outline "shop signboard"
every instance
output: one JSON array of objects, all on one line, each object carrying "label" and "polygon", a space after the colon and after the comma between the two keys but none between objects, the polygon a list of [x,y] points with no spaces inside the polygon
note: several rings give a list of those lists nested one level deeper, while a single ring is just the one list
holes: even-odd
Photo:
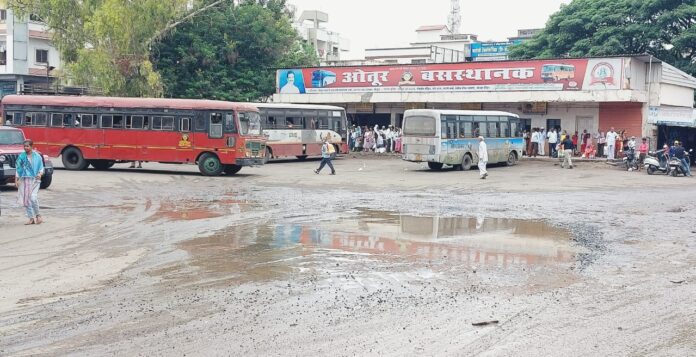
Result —
[{"label": "shop signboard", "polygon": [[534,91],[579,91],[618,90],[623,88],[623,58],[610,58],[608,59],[564,59],[496,62],[478,62],[412,65],[393,65],[283,69],[277,71],[277,91],[281,94],[358,93],[388,93],[475,92]]},{"label": "shop signboard", "polygon": [[475,42],[470,45],[471,49],[471,56],[475,61],[496,60],[500,58],[506,59],[508,53],[509,47],[522,42],[519,40],[514,42]]},{"label": "shop signboard", "polygon": [[684,107],[653,106],[652,106],[650,106],[648,114],[648,124],[662,125],[688,127],[696,127],[696,110],[692,108]]}]

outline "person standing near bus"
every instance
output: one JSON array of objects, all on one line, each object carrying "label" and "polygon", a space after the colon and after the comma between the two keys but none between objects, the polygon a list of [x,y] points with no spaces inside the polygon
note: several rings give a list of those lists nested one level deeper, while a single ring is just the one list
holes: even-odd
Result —
[{"label": "person standing near bus", "polygon": [[573,165],[571,160],[574,150],[574,144],[572,138],[568,135],[566,135],[564,140],[562,141],[561,146],[564,153],[564,160],[560,167],[563,168],[568,167],[568,169],[573,169]]},{"label": "person standing near bus", "polygon": [[335,175],[336,173],[331,161],[335,154],[335,149],[333,145],[329,143],[329,135],[325,135],[327,136],[323,139],[323,144],[321,150],[322,155],[322,159],[319,168],[313,171],[317,174],[319,174],[326,164],[331,170],[331,175]]},{"label": "person standing near bus", "polygon": [[539,133],[537,128],[534,128],[531,136],[531,140],[532,144],[531,153],[530,157],[535,157],[538,155],[539,149]]},{"label": "person standing near bus", "polygon": [[40,154],[34,150],[33,141],[29,140],[25,140],[23,144],[24,146],[24,152],[19,155],[16,164],[16,168],[15,181],[18,187],[18,202],[25,207],[26,213],[29,220],[25,225],[40,224],[43,222],[39,211],[38,194],[44,170],[43,160]]},{"label": "person standing near bus", "polygon": [[615,149],[616,141],[619,135],[615,132],[613,126],[608,133],[607,131],[607,133],[605,138],[606,142],[606,149],[607,159],[612,161],[615,157]]},{"label": "person standing near bus", "polygon": [[488,157],[487,146],[485,140],[483,136],[478,136],[479,142],[478,157],[479,158],[478,165],[481,179],[486,179],[488,175],[486,167],[488,161]]}]

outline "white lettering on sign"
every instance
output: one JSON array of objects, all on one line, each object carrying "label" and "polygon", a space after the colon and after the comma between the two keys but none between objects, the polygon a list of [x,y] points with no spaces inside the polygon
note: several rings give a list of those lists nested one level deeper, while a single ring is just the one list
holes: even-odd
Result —
[{"label": "white lettering on sign", "polygon": [[343,83],[369,83],[373,86],[382,86],[383,82],[387,82],[388,80],[389,71],[367,72],[363,71],[357,68],[354,72],[347,72],[343,74]]},{"label": "white lettering on sign", "polygon": [[444,70],[422,71],[421,76],[422,80],[432,82],[438,81],[442,82],[455,81],[453,80],[461,81],[465,79],[480,81],[486,80],[486,81],[499,78],[505,80],[509,80],[513,78],[518,79],[526,79],[534,77],[534,68],[502,68],[500,69],[477,69],[455,70]]}]

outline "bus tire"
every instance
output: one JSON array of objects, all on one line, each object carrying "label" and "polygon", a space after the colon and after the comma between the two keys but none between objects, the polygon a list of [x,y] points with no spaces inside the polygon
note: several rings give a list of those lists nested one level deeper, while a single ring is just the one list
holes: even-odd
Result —
[{"label": "bus tire", "polygon": [[228,164],[230,165],[225,165],[224,173],[228,176],[232,176],[238,173],[242,168],[243,167],[238,165],[232,164]]},{"label": "bus tire", "polygon": [[221,163],[219,159],[215,154],[209,153],[205,153],[200,156],[198,163],[199,171],[205,176],[218,176],[222,174],[224,167]]},{"label": "bus tire", "polygon": [[436,171],[438,171],[442,169],[443,165],[442,163],[432,162],[428,162],[428,166],[431,170]]},{"label": "bus tire", "polygon": [[470,154],[466,154],[463,156],[462,163],[459,168],[463,171],[469,171],[473,165],[473,161],[471,156]]},{"label": "bus tire", "polygon": [[511,151],[508,156],[506,163],[507,166],[514,166],[517,162],[517,156],[516,152],[512,151]]},{"label": "bus tire", "polygon": [[97,170],[102,171],[107,170],[115,165],[115,161],[107,160],[91,160],[90,163],[92,167]]},{"label": "bus tire", "polygon": [[306,160],[308,156],[306,155],[302,155],[300,156],[296,156],[296,158],[300,161],[304,161]]},{"label": "bus tire", "polygon": [[46,175],[42,176],[40,184],[40,189],[46,189],[51,186],[52,180],[52,174],[48,174],[50,175]]},{"label": "bus tire", "polygon": [[85,170],[89,165],[89,161],[85,160],[81,152],[78,148],[74,147],[68,147],[63,151],[62,155],[62,159],[63,165],[66,169],[71,170]]}]

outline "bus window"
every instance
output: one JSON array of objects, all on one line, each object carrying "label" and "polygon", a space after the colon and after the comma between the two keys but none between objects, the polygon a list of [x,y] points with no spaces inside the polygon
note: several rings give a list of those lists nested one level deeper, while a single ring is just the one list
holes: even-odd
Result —
[{"label": "bus window", "polygon": [[113,126],[113,116],[109,115],[102,115],[101,118],[101,128],[112,128]]},{"label": "bus window", "polygon": [[492,122],[488,122],[488,131],[487,136],[493,138],[495,138],[500,137],[498,129],[498,124],[500,123]]},{"label": "bus window", "polygon": [[63,127],[64,125],[64,120],[63,122],[64,116],[65,115],[58,113],[53,113],[51,117],[51,126],[54,127]]},{"label": "bus window", "polygon": [[126,119],[126,129],[143,129],[144,120],[143,116],[127,116]]},{"label": "bus window", "polygon": [[520,137],[522,136],[520,132],[520,127],[519,123],[517,119],[511,119],[510,122],[511,136],[514,137]]},{"label": "bus window", "polygon": [[80,126],[83,128],[95,128],[97,127],[96,116],[91,114],[81,114],[83,115],[79,116],[76,122],[76,126]]},{"label": "bus window", "polygon": [[269,116],[267,119],[266,123],[266,128],[273,129],[275,129],[277,126],[277,121],[275,117]]},{"label": "bus window", "polygon": [[485,122],[476,122],[474,126],[474,137],[483,136],[484,138],[488,136],[488,130],[487,123]]},{"label": "bus window", "polygon": [[473,136],[473,122],[469,122],[461,121],[459,123],[459,138],[472,138]]},{"label": "bus window", "polygon": [[22,117],[22,113],[14,112],[16,113],[7,113],[6,124],[7,125],[12,125],[17,126],[21,125]]},{"label": "bus window", "polygon": [[25,125],[30,126],[46,126],[47,122],[47,114],[45,113],[27,113],[25,116]]},{"label": "bus window", "polygon": [[209,137],[214,138],[223,138],[223,115],[220,113],[210,113],[210,120]]},{"label": "bus window", "polygon": [[240,130],[240,134],[245,135],[261,135],[261,131],[260,118],[259,114],[254,112],[239,112]]},{"label": "bus window", "polygon": [[152,117],[152,130],[165,131],[173,131],[174,129],[174,117],[165,117],[156,116]]},{"label": "bus window", "polygon": [[114,115],[113,118],[113,128],[123,128],[124,126],[124,117],[121,115]]},{"label": "bus window", "polygon": [[509,124],[506,122],[500,122],[499,125],[500,133],[500,137],[502,137],[506,138],[511,137],[510,135]]},{"label": "bus window", "polygon": [[197,132],[205,132],[206,130],[206,121],[204,117],[202,116],[198,116],[194,118],[194,130]]},{"label": "bus window", "polygon": [[190,118],[186,117],[182,118],[181,117],[180,131],[183,132],[189,132],[190,130]]},{"label": "bus window", "polygon": [[237,133],[235,119],[233,113],[225,113],[224,130],[225,133]]}]

